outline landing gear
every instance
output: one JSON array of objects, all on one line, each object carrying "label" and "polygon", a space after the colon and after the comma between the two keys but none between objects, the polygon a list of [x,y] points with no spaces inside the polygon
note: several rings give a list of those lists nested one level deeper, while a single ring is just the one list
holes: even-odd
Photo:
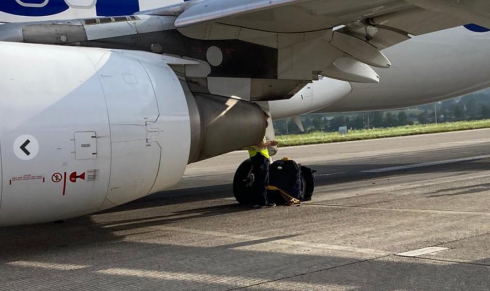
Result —
[{"label": "landing gear", "polygon": [[315,182],[314,173],[317,171],[304,166],[301,166],[302,183],[303,187],[302,192],[303,200],[306,201],[311,201],[314,191],[315,186]]},{"label": "landing gear", "polygon": [[251,204],[252,186],[254,179],[252,171],[252,163],[250,159],[248,159],[242,162],[236,171],[233,181],[233,189],[234,195],[238,203],[244,205]]}]

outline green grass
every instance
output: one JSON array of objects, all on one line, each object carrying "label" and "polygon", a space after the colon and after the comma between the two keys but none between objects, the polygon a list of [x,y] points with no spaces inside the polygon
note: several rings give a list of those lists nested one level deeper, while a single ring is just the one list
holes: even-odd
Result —
[{"label": "green grass", "polygon": [[318,132],[307,134],[298,135],[276,136],[280,147],[314,144],[340,142],[373,139],[380,138],[404,136],[456,131],[489,128],[490,128],[490,120],[481,120],[477,121],[467,121],[447,123],[436,124],[416,125],[399,127],[364,130],[351,130],[348,134],[342,135],[335,133]]}]

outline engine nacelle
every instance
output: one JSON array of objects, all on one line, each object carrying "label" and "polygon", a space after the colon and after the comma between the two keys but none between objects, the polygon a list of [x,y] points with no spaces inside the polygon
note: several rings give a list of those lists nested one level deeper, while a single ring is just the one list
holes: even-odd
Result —
[{"label": "engine nacelle", "polygon": [[328,106],[340,100],[351,93],[352,89],[351,84],[347,82],[328,78],[321,78],[317,81],[314,81],[303,88],[290,99],[285,100],[273,101],[268,102],[269,109],[274,120],[293,117],[308,113]]},{"label": "engine nacelle", "polygon": [[[378,84],[352,84],[352,93],[320,112],[359,112],[377,110],[386,110],[420,105],[458,97],[490,86],[490,60],[488,50],[490,33],[476,33],[467,31],[463,26],[434,33],[418,36],[383,51],[395,66],[389,70],[377,69],[382,81]],[[317,95],[328,94],[328,90],[322,93],[318,90]]]},{"label": "engine nacelle", "polygon": [[[0,174],[2,186],[0,190],[0,225],[26,224],[58,220],[92,213],[128,202],[175,185],[181,178],[188,162],[206,158],[252,144],[260,140],[265,130],[263,117],[259,117],[260,108],[247,102],[224,99],[213,96],[195,96],[185,91],[174,71],[156,55],[109,50],[6,43],[0,43],[0,149],[1,157]],[[244,116],[249,112],[253,118],[251,122]],[[252,126],[256,127],[251,134],[245,134]]]}]

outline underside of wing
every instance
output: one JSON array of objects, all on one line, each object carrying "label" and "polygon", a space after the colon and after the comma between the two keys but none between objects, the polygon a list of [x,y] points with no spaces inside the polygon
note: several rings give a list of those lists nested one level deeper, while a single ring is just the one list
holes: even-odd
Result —
[{"label": "underside of wing", "polygon": [[409,2],[420,7],[431,11],[453,15],[455,17],[466,20],[469,23],[476,23],[482,26],[490,27],[490,2],[487,0],[460,0],[456,1],[444,0],[406,0]]},{"label": "underside of wing", "polygon": [[[208,25],[212,23],[216,23],[266,32],[285,33],[296,33],[316,31],[366,20],[380,18],[387,22],[392,18],[396,17],[396,26],[390,24],[390,27],[399,29],[411,34],[421,34],[461,24],[460,20],[450,23],[455,18],[447,15],[441,16],[439,11],[427,13],[413,4],[402,0],[274,0],[237,0],[233,1],[219,0],[200,1],[193,5],[183,6],[181,12],[175,22],[176,29],[182,29],[192,26],[195,31],[199,25]],[[407,23],[400,23],[400,16],[404,16]],[[166,10],[162,10],[154,13],[164,14]]]},{"label": "underside of wing", "polygon": [[291,97],[307,83],[321,76],[352,82],[373,83],[379,82],[379,76],[371,67],[390,68],[392,64],[385,56],[381,50],[409,39],[413,35],[418,35],[461,25],[468,22],[447,13],[423,8],[407,1],[397,0],[204,0],[194,1],[139,13],[131,16],[85,19],[81,20],[7,24],[0,26],[0,40],[63,45],[72,45],[145,51],[164,55],[166,60],[172,60],[174,69],[189,85],[191,91],[196,92],[239,97],[249,100],[276,100]]}]

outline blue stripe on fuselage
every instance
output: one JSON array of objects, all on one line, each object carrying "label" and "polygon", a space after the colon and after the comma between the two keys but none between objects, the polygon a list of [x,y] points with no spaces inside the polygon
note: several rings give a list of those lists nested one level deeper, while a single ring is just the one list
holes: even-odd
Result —
[{"label": "blue stripe on fuselage", "polygon": [[[0,11],[13,15],[34,17],[55,15],[65,11],[71,7],[63,0],[49,0],[45,6],[42,5],[46,0],[21,0],[21,2],[26,4],[26,6],[20,4],[15,0],[0,0]],[[96,4],[97,16],[111,16],[130,15],[139,11],[139,0],[98,0]],[[41,7],[28,7],[32,5],[40,5]]]},{"label": "blue stripe on fuselage", "polygon": [[139,11],[140,7],[139,6],[139,0],[98,0],[96,5],[97,15],[100,16],[117,16],[130,15],[135,13]]},{"label": "blue stripe on fuselage", "polygon": [[[26,7],[21,5],[15,0],[0,0],[0,11],[3,12],[15,15],[24,16],[30,16],[34,17],[39,16],[47,16],[56,14],[60,13],[69,9],[69,7],[64,0],[51,0],[43,7]],[[36,4],[38,5],[44,3],[44,0],[22,0],[21,2],[27,5],[32,4]]]},{"label": "blue stripe on fuselage", "polygon": [[470,31],[482,33],[490,31],[490,29],[474,24],[468,24],[463,26]]}]

